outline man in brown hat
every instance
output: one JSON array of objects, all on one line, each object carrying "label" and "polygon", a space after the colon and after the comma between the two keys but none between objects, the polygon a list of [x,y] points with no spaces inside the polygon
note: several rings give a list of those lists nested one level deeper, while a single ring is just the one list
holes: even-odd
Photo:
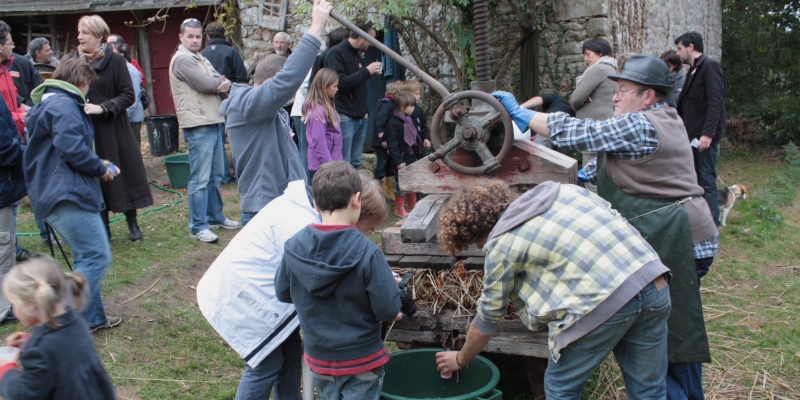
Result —
[{"label": "man in brown hat", "polygon": [[718,248],[718,233],[695,173],[691,148],[686,139],[686,130],[676,111],[667,105],[667,95],[672,89],[667,79],[668,67],[659,59],[650,55],[635,54],[629,58],[620,74],[608,77],[618,84],[613,98],[615,110],[614,117],[604,121],[582,120],[570,117],[565,113],[539,113],[519,107],[511,93],[495,92],[521,130],[528,128],[545,137],[558,147],[599,153],[597,159],[587,164],[579,173],[579,180],[588,180],[597,183],[599,195],[611,203],[642,235],[656,251],[664,264],[669,267],[673,275],[670,285],[672,312],[669,320],[667,389],[668,399],[702,399],[702,362],[710,362],[710,355],[702,311],[699,278],[707,272]]}]

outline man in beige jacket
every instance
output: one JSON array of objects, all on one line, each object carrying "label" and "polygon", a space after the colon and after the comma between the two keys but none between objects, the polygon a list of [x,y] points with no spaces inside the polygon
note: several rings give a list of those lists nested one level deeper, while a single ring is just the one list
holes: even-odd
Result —
[{"label": "man in beige jacket", "polygon": [[199,53],[203,40],[202,25],[199,20],[191,18],[182,22],[179,36],[181,44],[170,62],[170,83],[179,124],[183,130],[189,153],[190,174],[188,180],[187,194],[190,214],[189,219],[190,237],[207,243],[215,243],[220,239],[209,229],[239,229],[239,222],[228,219],[223,213],[223,205],[219,190],[223,172],[223,143],[224,119],[220,113],[220,94],[230,91],[231,82],[216,71],[208,60]]}]

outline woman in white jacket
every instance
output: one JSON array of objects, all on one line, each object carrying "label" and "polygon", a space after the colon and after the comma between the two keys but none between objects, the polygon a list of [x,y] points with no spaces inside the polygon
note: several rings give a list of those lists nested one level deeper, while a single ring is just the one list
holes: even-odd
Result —
[{"label": "woman in white jacket", "polygon": [[[283,303],[275,298],[274,278],[283,256],[284,243],[308,224],[322,221],[313,205],[313,198],[303,180],[290,182],[284,194],[267,204],[234,238],[209,268],[197,286],[198,305],[203,315],[228,344],[244,359],[246,366],[236,394],[236,400],[269,398],[274,384],[277,399],[300,399],[301,360],[303,352],[299,331],[299,321],[293,304]],[[388,213],[389,207],[381,186],[369,173],[363,173],[362,177],[362,211],[356,227],[363,232],[372,230]]]}]

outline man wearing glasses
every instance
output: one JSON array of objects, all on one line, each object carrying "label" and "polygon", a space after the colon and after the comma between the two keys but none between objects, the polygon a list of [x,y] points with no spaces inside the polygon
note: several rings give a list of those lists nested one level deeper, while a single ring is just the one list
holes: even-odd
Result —
[{"label": "man wearing glasses", "polygon": [[690,145],[686,140],[686,130],[675,109],[668,106],[666,97],[672,89],[667,77],[669,69],[664,62],[651,55],[635,54],[628,59],[619,75],[608,77],[618,85],[613,98],[615,112],[613,117],[603,121],[583,120],[569,117],[566,113],[540,113],[520,107],[509,92],[496,92],[492,94],[503,103],[521,130],[529,129],[549,139],[555,146],[576,150],[598,152],[598,157],[579,171],[578,180],[596,182],[600,196],[611,203],[641,234],[656,251],[664,264],[671,269],[670,295],[672,299],[672,312],[669,318],[667,387],[668,399],[702,399],[701,363],[711,361],[702,311],[699,278],[707,272],[718,248],[718,232],[709,208],[703,197],[704,191],[698,184]]},{"label": "man wearing glasses", "polygon": [[181,24],[179,37],[181,42],[170,63],[170,84],[179,123],[184,133],[184,137],[188,147],[190,171],[187,190],[189,209],[189,219],[190,237],[205,243],[216,243],[220,238],[209,229],[239,229],[239,222],[228,219],[223,213],[223,205],[219,190],[223,172],[223,143],[224,119],[220,113],[220,94],[230,91],[231,83],[226,77],[219,74],[208,60],[200,54],[203,38],[202,25],[199,20],[190,17]]}]

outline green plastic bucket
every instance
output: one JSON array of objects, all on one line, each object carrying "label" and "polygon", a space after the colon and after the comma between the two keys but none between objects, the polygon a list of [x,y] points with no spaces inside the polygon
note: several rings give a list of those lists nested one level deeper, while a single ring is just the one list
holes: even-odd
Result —
[{"label": "green plastic bucket", "polygon": [[162,159],[165,164],[170,183],[173,188],[187,188],[188,177],[190,173],[188,153],[183,153],[181,154],[176,154],[167,156]]},{"label": "green plastic bucket", "polygon": [[442,379],[436,367],[435,354],[444,350],[427,348],[403,351],[391,354],[389,362],[384,366],[385,372],[381,398],[388,400],[434,399],[457,400],[501,400],[503,394],[495,388],[499,380],[499,369],[491,362],[482,356],[478,356],[470,362],[468,367],[458,371],[458,380],[455,372],[451,379]]}]

